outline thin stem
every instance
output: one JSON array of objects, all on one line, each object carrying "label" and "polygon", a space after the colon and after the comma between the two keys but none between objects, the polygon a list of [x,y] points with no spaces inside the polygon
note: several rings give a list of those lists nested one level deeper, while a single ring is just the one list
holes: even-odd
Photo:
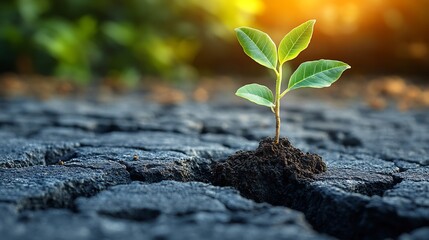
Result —
[{"label": "thin stem", "polygon": [[285,94],[289,92],[290,89],[289,88],[285,90],[280,96],[280,98],[283,98]]},{"label": "thin stem", "polygon": [[281,122],[280,117],[280,100],[281,96],[280,94],[281,90],[282,74],[282,67],[280,64],[278,72],[276,71],[277,78],[276,81],[275,106],[275,112],[274,110],[276,121],[276,132],[274,144],[279,144],[280,132],[280,126]]}]

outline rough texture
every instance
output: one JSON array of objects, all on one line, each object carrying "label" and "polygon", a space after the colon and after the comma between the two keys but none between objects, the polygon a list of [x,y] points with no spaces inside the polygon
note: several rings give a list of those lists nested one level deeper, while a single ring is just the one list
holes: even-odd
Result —
[{"label": "rough texture", "polygon": [[58,143],[47,141],[34,141],[18,138],[0,139],[0,142],[0,163],[0,167],[5,168],[9,168],[24,167],[38,165],[48,165],[55,164],[59,161],[69,159],[74,155],[73,149],[77,147],[80,144],[73,142],[66,142]]},{"label": "rough texture", "polygon": [[110,164],[106,163],[104,168],[98,168],[93,167],[89,168],[61,166],[48,166],[46,167],[38,166],[14,169],[0,169],[0,202],[14,204],[18,210],[27,209],[40,209],[56,207],[73,207],[74,199],[79,196],[88,196],[93,195],[109,186],[129,182],[129,175],[123,166],[113,163]]},{"label": "rough texture", "polygon": [[76,157],[70,160],[67,164],[101,164],[107,160],[115,161],[125,165],[133,180],[149,182],[158,182],[164,180],[191,181],[207,181],[207,177],[210,173],[210,167],[211,159],[198,157],[193,154],[188,155],[179,151],[171,150],[143,150],[135,148],[117,147],[83,147],[76,150]]},{"label": "rough texture", "polygon": [[305,153],[291,145],[287,139],[281,138],[278,144],[274,144],[272,138],[266,138],[260,142],[259,147],[253,151],[242,151],[228,157],[228,159],[224,162],[215,163],[213,168],[214,176],[213,182],[218,185],[225,186],[232,186],[239,190],[245,196],[254,199],[260,202],[265,201],[275,204],[282,204],[283,199],[290,193],[284,191],[289,184],[299,184],[300,182],[312,179],[315,175],[326,171],[326,166],[321,157],[315,154]]},{"label": "rough texture", "polygon": [[80,212],[93,213],[119,218],[141,221],[166,220],[171,217],[182,217],[199,221],[204,222],[208,220],[213,221],[238,221],[257,223],[262,225],[285,224],[290,224],[300,226],[304,231],[308,226],[304,219],[302,214],[288,209],[279,207],[277,208],[264,204],[258,204],[248,199],[241,197],[237,191],[230,188],[222,188],[198,182],[191,182],[185,183],[173,181],[163,181],[158,183],[148,184],[138,182],[134,182],[128,185],[119,185],[90,198],[80,198],[76,201]]},{"label": "rough texture", "polygon": [[107,239],[128,239],[132,240],[149,239],[157,240],[161,239],[184,240],[194,240],[207,239],[211,240],[224,239],[230,240],[241,239],[257,240],[260,239],[295,239],[314,240],[333,239],[323,235],[317,234],[305,227],[296,226],[293,222],[285,222],[279,221],[274,224],[260,224],[256,221],[244,222],[254,216],[262,220],[267,220],[272,216],[266,213],[259,216],[257,214],[243,215],[242,218],[237,218],[227,215],[222,215],[213,217],[208,214],[201,213],[191,217],[175,217],[149,222],[139,222],[114,218],[92,215],[85,215],[73,213],[65,210],[48,210],[44,212],[32,212],[23,214],[20,220],[13,224],[8,224],[0,225],[0,231],[3,239],[19,240],[24,239],[56,239],[73,240],[80,239],[84,240]]},{"label": "rough texture", "polygon": [[[54,100],[42,102],[30,100],[0,100],[0,235],[2,239],[252,239],[323,239],[333,237],[344,239],[427,239],[429,222],[429,111],[413,111],[401,113],[391,109],[379,112],[353,105],[342,107],[324,103],[318,100],[289,98],[289,107],[282,109],[283,124],[281,135],[302,151],[320,155],[326,163],[328,171],[315,175],[310,181],[293,181],[280,190],[269,185],[252,194],[252,199],[244,198],[231,188],[213,186],[212,166],[225,161],[228,156],[238,151],[248,151],[256,149],[260,140],[274,134],[274,120],[266,109],[254,106],[231,104],[232,100],[205,104],[188,103],[163,106],[143,100],[140,96],[106,103],[76,100]],[[254,171],[247,178],[255,180],[259,171]],[[288,194],[275,195],[276,191]]]}]

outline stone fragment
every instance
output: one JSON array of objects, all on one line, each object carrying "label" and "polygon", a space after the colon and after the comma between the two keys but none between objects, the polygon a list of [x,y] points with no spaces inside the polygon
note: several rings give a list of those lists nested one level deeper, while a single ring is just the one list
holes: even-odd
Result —
[{"label": "stone fragment", "polygon": [[67,166],[35,166],[23,168],[11,169],[0,169],[0,179],[3,179],[0,183],[0,203],[6,203],[15,205],[17,209],[40,209],[56,207],[72,207],[74,199],[79,196],[90,196],[110,186],[130,182],[129,175],[124,166],[111,161],[110,166],[104,166],[104,168],[90,168]]}]

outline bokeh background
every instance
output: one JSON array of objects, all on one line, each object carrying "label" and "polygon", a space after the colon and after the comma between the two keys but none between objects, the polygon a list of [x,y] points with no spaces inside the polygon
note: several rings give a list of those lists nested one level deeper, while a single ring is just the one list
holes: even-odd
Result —
[{"label": "bokeh background", "polygon": [[345,61],[354,67],[346,74],[352,79],[382,78],[381,86],[393,79],[393,92],[407,91],[404,87],[410,86],[420,89],[419,97],[429,96],[421,85],[427,83],[429,71],[429,0],[240,0],[131,0],[127,1],[83,0],[5,0],[0,2],[0,80],[2,88],[12,88],[19,83],[38,82],[63,83],[62,90],[66,91],[72,86],[108,85],[123,88],[134,88],[142,82],[156,82],[165,81],[180,83],[224,76],[241,79],[263,77],[268,72],[244,55],[235,38],[234,28],[245,25],[258,28],[270,34],[276,43],[292,28],[309,19],[317,19],[314,35],[310,47],[288,66],[292,69],[303,61],[324,58]]}]

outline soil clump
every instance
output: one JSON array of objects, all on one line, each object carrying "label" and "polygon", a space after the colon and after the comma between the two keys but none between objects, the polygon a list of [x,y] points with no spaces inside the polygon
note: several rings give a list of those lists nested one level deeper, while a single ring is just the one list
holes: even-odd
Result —
[{"label": "soil clump", "polygon": [[213,172],[213,183],[222,186],[231,186],[240,191],[243,196],[253,199],[259,202],[268,202],[272,204],[281,204],[287,192],[289,185],[298,185],[311,180],[315,174],[325,172],[327,168],[321,157],[317,154],[305,153],[291,145],[288,139],[281,138],[279,144],[274,144],[272,137],[261,140],[257,149],[253,151],[240,151],[228,157],[226,161],[214,163]]}]

